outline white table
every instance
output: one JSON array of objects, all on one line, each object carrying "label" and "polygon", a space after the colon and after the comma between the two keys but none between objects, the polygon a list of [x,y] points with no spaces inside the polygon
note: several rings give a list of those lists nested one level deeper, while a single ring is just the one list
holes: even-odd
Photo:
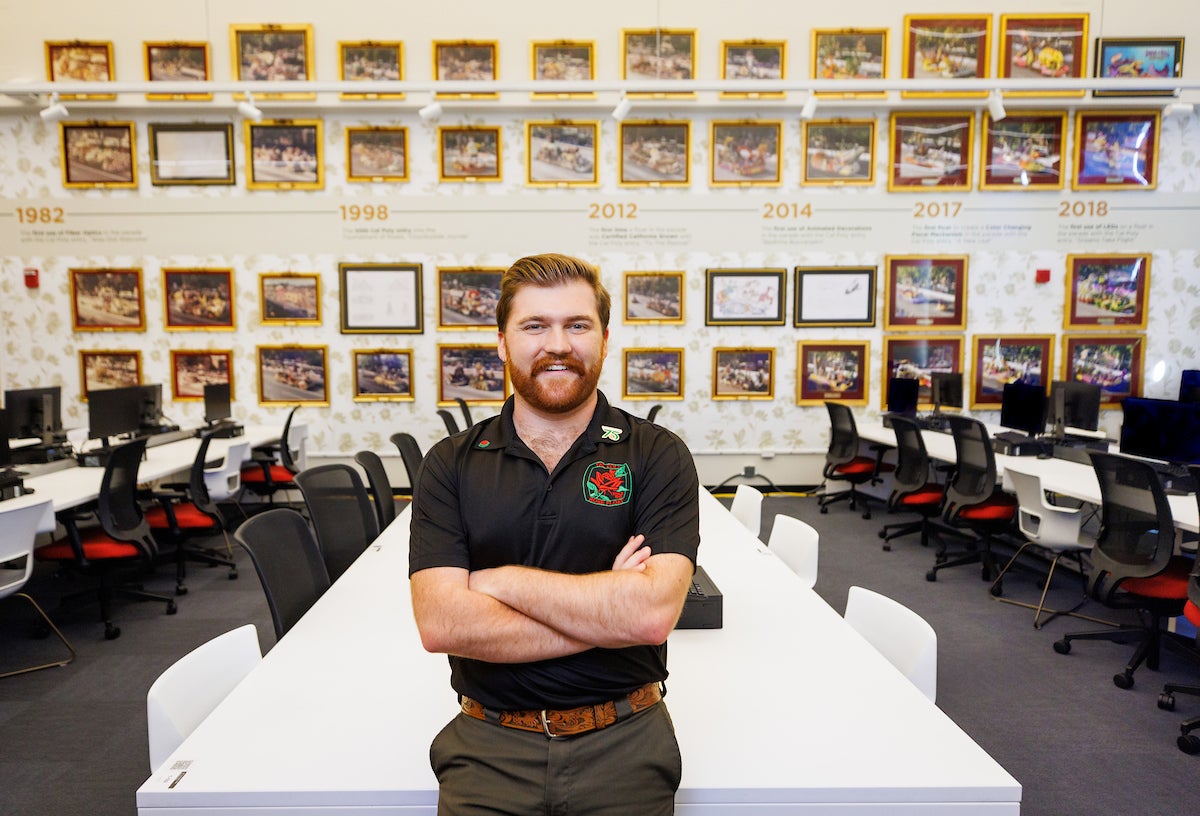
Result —
[{"label": "white table", "polygon": [[[745,813],[918,814],[1019,814],[1021,785],[851,629],[833,609],[803,584],[713,498],[702,490],[700,561],[724,593],[724,629],[678,631],[670,636],[668,698],[684,758],[677,814],[734,816]],[[303,814],[435,814],[437,783],[429,767],[428,746],[434,735],[458,711],[445,656],[424,653],[413,621],[407,575],[408,514],[405,510],[136,794],[140,816]]]}]

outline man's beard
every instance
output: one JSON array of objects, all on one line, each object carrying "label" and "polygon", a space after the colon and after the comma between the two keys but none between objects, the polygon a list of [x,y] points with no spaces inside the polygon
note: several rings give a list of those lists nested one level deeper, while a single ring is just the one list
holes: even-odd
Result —
[{"label": "man's beard", "polygon": [[[565,413],[575,409],[587,401],[596,389],[602,368],[602,361],[598,360],[589,370],[575,356],[547,356],[534,363],[531,373],[520,370],[515,366],[509,366],[509,373],[515,392],[532,407],[547,413]],[[578,376],[574,378],[563,378],[567,381],[552,384],[536,375],[553,365],[562,365]]]}]

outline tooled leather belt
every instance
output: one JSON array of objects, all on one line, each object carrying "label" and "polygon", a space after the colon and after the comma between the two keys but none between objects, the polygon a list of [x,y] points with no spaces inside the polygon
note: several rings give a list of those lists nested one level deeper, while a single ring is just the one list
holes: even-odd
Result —
[{"label": "tooled leather belt", "polygon": [[484,707],[482,703],[465,696],[461,698],[462,712],[468,716],[510,728],[541,733],[551,738],[569,737],[605,728],[635,713],[654,706],[662,700],[663,694],[662,686],[658,683],[649,683],[618,699],[595,704],[560,710],[533,709],[505,711],[495,711]]}]

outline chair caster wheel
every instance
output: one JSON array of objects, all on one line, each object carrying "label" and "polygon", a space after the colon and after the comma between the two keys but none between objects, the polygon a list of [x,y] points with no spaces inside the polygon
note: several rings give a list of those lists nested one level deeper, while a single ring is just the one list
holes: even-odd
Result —
[{"label": "chair caster wheel", "polygon": [[178,610],[176,604],[172,601],[168,601],[166,608],[166,615],[172,615],[176,614]]},{"label": "chair caster wheel", "polygon": [[1070,654],[1071,650],[1071,645],[1069,641],[1062,640],[1054,642],[1053,647],[1056,652],[1063,655]]},{"label": "chair caster wheel", "polygon": [[1175,700],[1174,695],[1168,692],[1164,692],[1159,695],[1157,705],[1159,709],[1167,711],[1173,711],[1175,708]]},{"label": "chair caster wheel", "polygon": [[936,582],[937,578],[937,574],[936,570],[930,570],[925,574],[925,579],[930,582]]},{"label": "chair caster wheel", "polygon": [[878,537],[886,540],[887,535],[886,531],[881,529],[878,533]]},{"label": "chair caster wheel", "polygon": [[822,514],[827,514],[828,512],[828,507],[823,505],[819,508],[819,512]]},{"label": "chair caster wheel", "polygon": [[1190,735],[1183,735],[1177,738],[1177,745],[1181,751],[1190,755],[1194,755],[1200,752],[1200,736]]},{"label": "chair caster wheel", "polygon": [[238,573],[236,569],[230,571],[228,575],[228,580],[232,581],[238,579]]},{"label": "chair caster wheel", "polygon": [[106,640],[113,640],[119,637],[121,633],[120,628],[111,624],[106,622],[104,636]]},{"label": "chair caster wheel", "polygon": [[1119,688],[1124,689],[1130,689],[1134,684],[1134,678],[1129,674],[1125,673],[1122,673],[1114,675],[1113,680],[1114,684]]},{"label": "chair caster wheel", "polygon": [[175,593],[176,596],[182,596],[188,594],[188,588],[184,585],[181,584],[176,586]]},{"label": "chair caster wheel", "polygon": [[871,513],[868,509],[868,511],[864,512],[862,516],[863,520],[870,520],[872,517]]},{"label": "chair caster wheel", "polygon": [[989,590],[990,594],[994,597],[1003,597],[1003,588],[1002,583],[994,583]]},{"label": "chair caster wheel", "polygon": [[886,544],[882,545],[882,550],[886,552],[890,552],[892,549],[890,544],[888,543],[884,543]]}]

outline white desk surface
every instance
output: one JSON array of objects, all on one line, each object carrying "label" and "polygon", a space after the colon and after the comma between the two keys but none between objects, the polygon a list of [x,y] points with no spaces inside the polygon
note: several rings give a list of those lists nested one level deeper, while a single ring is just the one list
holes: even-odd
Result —
[{"label": "white desk surface", "polygon": [[[888,663],[706,492],[701,490],[701,562],[724,594],[724,629],[677,631],[670,636],[668,697],[683,754],[683,779],[677,799],[679,814],[832,813],[843,816],[884,813],[957,815],[1019,813],[1021,785]],[[432,738],[458,710],[445,656],[423,652],[413,618],[407,576],[408,511],[404,512],[136,793],[140,816],[289,813],[320,814],[435,814],[437,789],[427,753]]]}]

